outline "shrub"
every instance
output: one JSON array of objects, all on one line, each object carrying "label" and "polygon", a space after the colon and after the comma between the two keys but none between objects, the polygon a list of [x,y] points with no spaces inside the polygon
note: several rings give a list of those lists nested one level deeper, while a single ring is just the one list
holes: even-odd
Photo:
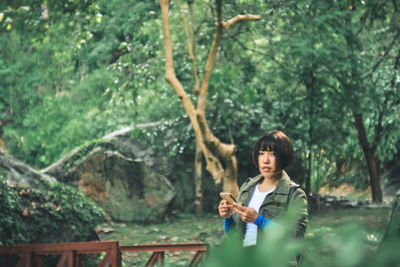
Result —
[{"label": "shrub", "polygon": [[104,211],[89,200],[80,192],[74,188],[57,182],[50,184],[42,179],[43,187],[39,190],[26,187],[15,187],[10,185],[0,173],[0,245],[7,245],[23,243],[45,243],[86,241],[94,237],[94,228],[104,220]]},{"label": "shrub", "polygon": [[245,266],[270,266],[279,267],[296,266],[294,255],[301,255],[302,259],[297,266],[319,266],[336,267],[340,266],[355,267],[368,266],[372,267],[377,266],[399,266],[400,262],[400,256],[397,251],[400,244],[400,236],[398,231],[392,234],[390,239],[384,242],[385,246],[369,247],[366,243],[365,229],[361,225],[352,223],[344,225],[337,229],[337,233],[329,233],[319,236],[309,236],[304,239],[294,239],[291,237],[293,226],[293,215],[289,214],[284,218],[268,227],[264,233],[262,244],[252,249],[244,249],[238,234],[234,233],[218,247],[210,251],[209,256],[203,264],[203,266],[211,267],[228,266],[234,267]]}]

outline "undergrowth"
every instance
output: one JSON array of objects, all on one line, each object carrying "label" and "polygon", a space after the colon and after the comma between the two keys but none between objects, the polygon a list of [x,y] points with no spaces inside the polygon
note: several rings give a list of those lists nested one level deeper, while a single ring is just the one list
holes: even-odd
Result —
[{"label": "undergrowth", "polygon": [[[314,264],[317,259],[322,262],[329,262],[343,253],[340,246],[345,248],[348,242],[357,247],[356,252],[365,255],[376,250],[388,223],[389,209],[382,208],[378,209],[356,209],[334,210],[321,210],[310,215],[310,222],[304,242],[300,245],[307,251],[311,258],[307,260],[307,264]],[[215,214],[208,214],[201,218],[197,218],[189,214],[178,214],[168,222],[148,226],[131,224],[104,224],[101,228],[106,232],[104,238],[108,240],[119,240],[122,245],[165,243],[180,243],[205,242],[210,245],[210,252],[217,251],[222,255],[233,253],[220,251],[227,241],[227,236],[223,229],[223,220]],[[184,252],[178,253],[166,253],[165,266],[188,266],[194,253]],[[144,266],[151,255],[150,253],[123,254],[123,262],[128,266]],[[205,266],[229,266],[207,262]],[[212,253],[210,257],[220,257]],[[360,257],[359,263],[364,259]],[[269,267],[278,265],[265,265]],[[330,266],[340,266],[338,265],[326,265]]]}]

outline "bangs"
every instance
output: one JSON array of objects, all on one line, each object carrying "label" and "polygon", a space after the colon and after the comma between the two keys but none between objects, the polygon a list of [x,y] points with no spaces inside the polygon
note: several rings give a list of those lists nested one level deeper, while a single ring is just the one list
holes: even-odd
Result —
[{"label": "bangs", "polygon": [[262,140],[260,143],[259,147],[259,151],[269,151],[278,152],[276,151],[277,146],[275,141],[273,140]]},{"label": "bangs", "polygon": [[281,152],[280,149],[278,140],[271,135],[266,135],[268,136],[263,136],[259,141],[257,154],[259,150],[260,151],[272,151],[278,154],[281,154],[278,152]]}]

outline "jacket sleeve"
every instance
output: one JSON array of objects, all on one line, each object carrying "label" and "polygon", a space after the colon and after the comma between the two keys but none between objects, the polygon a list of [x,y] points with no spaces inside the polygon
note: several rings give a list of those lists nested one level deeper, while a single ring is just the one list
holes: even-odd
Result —
[{"label": "jacket sleeve", "polygon": [[308,224],[308,217],[307,198],[305,192],[300,188],[296,190],[295,191],[292,196],[289,204],[288,211],[290,213],[296,214],[296,221],[297,221],[295,229],[295,236],[298,237],[304,237]]},{"label": "jacket sleeve", "polygon": [[266,218],[261,215],[258,215],[258,216],[255,221],[254,224],[256,225],[263,230],[267,228],[268,226],[272,224],[272,222]]},{"label": "jacket sleeve", "polygon": [[234,227],[235,223],[234,218],[233,220],[233,216],[232,216],[228,218],[225,218],[224,221],[224,228],[226,233],[229,233],[232,228]]}]

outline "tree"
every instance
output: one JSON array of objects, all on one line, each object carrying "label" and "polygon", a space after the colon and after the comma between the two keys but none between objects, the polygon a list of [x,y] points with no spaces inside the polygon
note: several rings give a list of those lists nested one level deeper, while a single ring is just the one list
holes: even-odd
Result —
[{"label": "tree", "polygon": [[[369,175],[373,201],[382,201],[379,177],[381,166],[379,159],[387,159],[396,154],[395,147],[399,139],[398,130],[393,129],[393,124],[399,119],[394,115],[398,104],[398,83],[395,78],[398,72],[398,51],[393,49],[399,41],[398,7],[392,2],[367,1],[350,5],[345,2],[337,3],[329,1],[289,1],[275,10],[280,16],[274,17],[276,21],[274,26],[277,30],[272,35],[276,40],[268,44],[271,48],[269,53],[274,61],[278,63],[278,73],[282,80],[286,80],[285,87],[294,89],[285,90],[288,94],[286,99],[290,104],[291,113],[307,114],[309,125],[299,127],[304,133],[304,127],[309,129],[308,137],[302,139],[309,140],[309,168],[311,173],[312,144],[322,143],[325,151],[332,150],[331,155],[338,157],[346,151],[345,147],[352,147],[353,151],[360,152],[357,157],[363,156]],[[303,99],[300,103],[310,102],[299,109],[294,95]],[[354,147],[348,139],[358,140],[358,148]],[[387,141],[382,138],[383,135],[390,136]],[[348,159],[354,155],[343,155]],[[291,122],[290,125],[295,127],[296,123]],[[320,134],[326,132],[326,136]]]},{"label": "tree", "polygon": [[[359,142],[363,152],[368,170],[372,192],[372,201],[382,202],[382,194],[380,182],[380,164],[377,152],[384,130],[384,124],[391,127],[384,122],[390,115],[389,111],[398,100],[394,95],[398,86],[396,80],[399,64],[400,50],[394,50],[394,45],[400,41],[400,29],[398,25],[399,12],[395,2],[387,3],[370,1],[364,6],[358,6],[361,11],[358,16],[353,16],[354,6],[349,6],[350,11],[344,12],[343,20],[345,27],[342,33],[343,47],[347,52],[346,64],[349,69],[345,71],[340,69],[333,72],[340,84],[343,90],[341,94],[343,102],[347,104],[351,111]],[[376,78],[372,78],[378,70],[378,66],[386,61],[383,65],[392,64],[392,68],[387,68],[386,72],[390,75],[377,78],[387,85],[380,88]],[[365,42],[367,36],[372,36],[383,40],[389,37],[390,43],[382,42],[377,45]],[[370,126],[366,124],[367,111],[374,115],[375,122]],[[376,61],[375,57],[383,53],[383,57]],[[370,98],[364,96],[365,91]],[[385,37],[380,34],[385,31]],[[381,11],[376,13],[376,9]]]},{"label": "tree", "polygon": [[227,21],[223,21],[222,16],[222,0],[216,0],[216,22],[215,33],[213,41],[205,66],[204,75],[200,83],[197,67],[193,49],[193,42],[187,33],[189,53],[193,63],[193,72],[195,79],[194,91],[197,97],[197,105],[195,107],[189,95],[185,90],[182,84],[175,73],[172,44],[169,26],[169,0],[160,0],[162,15],[165,53],[165,61],[166,79],[171,85],[180,99],[193,127],[197,144],[200,148],[206,162],[206,169],[212,176],[217,185],[222,185],[222,190],[230,192],[237,197],[238,193],[236,148],[232,140],[231,144],[222,143],[219,138],[214,135],[207,122],[205,111],[207,100],[207,93],[211,74],[216,55],[224,33],[232,26],[240,21],[259,20],[259,16],[249,14],[236,16]]}]

